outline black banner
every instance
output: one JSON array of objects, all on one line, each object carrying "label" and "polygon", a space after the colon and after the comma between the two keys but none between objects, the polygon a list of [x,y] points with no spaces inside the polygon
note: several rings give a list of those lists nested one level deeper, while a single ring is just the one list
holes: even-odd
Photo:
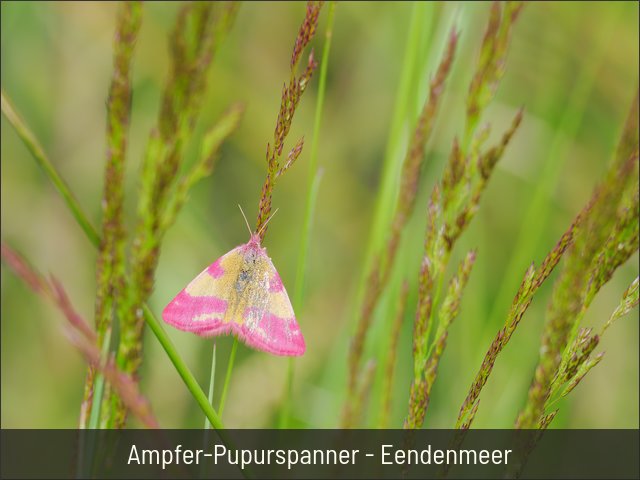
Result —
[{"label": "black banner", "polygon": [[560,478],[638,478],[640,474],[639,462],[640,434],[638,430],[551,430],[547,431],[473,430],[465,432],[450,430],[424,430],[407,432],[402,430],[226,430],[221,432],[197,430],[113,430],[91,431],[63,430],[1,430],[0,471],[2,478],[321,478]]}]

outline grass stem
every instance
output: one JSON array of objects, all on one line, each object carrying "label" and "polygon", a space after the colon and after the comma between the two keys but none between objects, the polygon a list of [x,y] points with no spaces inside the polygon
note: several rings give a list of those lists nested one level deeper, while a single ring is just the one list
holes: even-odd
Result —
[{"label": "grass stem", "polygon": [[221,396],[218,412],[219,417],[222,417],[228,391],[228,389],[237,351],[238,345],[238,341],[237,337],[234,337],[231,352],[230,354],[225,377],[223,389]]},{"label": "grass stem", "polygon": [[[208,397],[208,400],[211,405],[213,405],[213,397],[215,381],[216,357],[216,345],[214,341],[212,352],[212,360],[210,377]],[[205,420],[204,429],[207,430],[211,428],[211,423],[208,417],[205,416]]]}]

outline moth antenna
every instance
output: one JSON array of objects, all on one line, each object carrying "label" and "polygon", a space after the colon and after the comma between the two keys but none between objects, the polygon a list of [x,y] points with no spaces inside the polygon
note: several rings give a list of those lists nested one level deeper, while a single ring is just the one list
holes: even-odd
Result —
[{"label": "moth antenna", "polygon": [[261,234],[266,227],[267,225],[270,221],[275,215],[278,211],[279,208],[276,208],[276,209],[268,218],[262,226],[259,232],[258,231],[258,235],[262,235]]},{"label": "moth antenna", "polygon": [[251,236],[253,233],[250,227],[246,216],[241,206],[238,203],[238,206],[245,221],[245,223]]}]

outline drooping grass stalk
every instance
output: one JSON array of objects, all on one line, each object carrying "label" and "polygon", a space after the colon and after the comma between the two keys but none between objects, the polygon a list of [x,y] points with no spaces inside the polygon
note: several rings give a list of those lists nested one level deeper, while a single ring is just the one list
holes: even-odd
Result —
[{"label": "drooping grass stalk", "polygon": [[[307,259],[316,201],[323,172],[318,167],[318,157],[320,129],[324,104],[329,57],[333,32],[333,25],[337,1],[331,1],[329,5],[327,23],[325,33],[325,39],[320,66],[318,88],[310,153],[307,187],[307,195],[304,218],[301,230],[301,239],[298,253],[293,305],[295,311],[298,318],[302,316],[305,285],[305,274],[307,270]],[[290,422],[292,398],[293,394],[294,360],[292,356],[288,362],[288,367],[285,388],[284,400],[279,421],[279,428],[288,428]]]},{"label": "drooping grass stalk", "polygon": [[[586,58],[587,64],[580,70],[572,87],[557,124],[554,128],[556,132],[551,141],[538,177],[540,181],[535,182],[535,191],[523,215],[513,252],[509,259],[503,278],[489,312],[489,319],[496,319],[501,310],[511,300],[512,290],[509,280],[519,278],[522,268],[530,261],[528,257],[540,241],[543,230],[538,225],[546,224],[550,213],[548,201],[557,187],[564,164],[560,159],[565,157],[566,138],[574,138],[581,125],[597,76],[597,72],[603,62],[607,44],[612,37],[619,11],[608,8],[606,16],[601,22],[603,26],[594,49]],[[485,339],[486,334],[483,330],[480,334],[480,339]],[[492,324],[485,322],[487,326]]]},{"label": "drooping grass stalk", "polygon": [[382,429],[387,428],[388,426],[392,403],[392,397],[394,382],[398,343],[403,319],[404,319],[409,289],[408,283],[405,279],[402,286],[391,331],[390,340],[387,352],[384,374],[384,380],[382,388],[382,404],[380,417],[378,427]]},{"label": "drooping grass stalk", "polygon": [[342,417],[342,428],[352,427],[356,419],[363,415],[355,409],[364,403],[358,400],[361,395],[358,391],[361,372],[361,365],[365,342],[370,327],[373,320],[374,311],[383,292],[388,284],[403,231],[415,207],[420,171],[425,158],[424,152],[425,146],[432,132],[437,114],[440,98],[454,58],[458,37],[456,32],[452,31],[441,62],[430,84],[428,95],[416,124],[401,170],[400,187],[393,216],[383,249],[378,252],[372,263],[369,272],[357,326],[350,345],[347,396]]},{"label": "drooping grass stalk", "polygon": [[[96,401],[91,412],[90,428],[95,428],[99,420],[101,395],[106,379],[123,401],[147,428],[159,428],[159,424],[152,412],[148,401],[139,391],[137,383],[128,375],[118,369],[111,357],[107,356],[109,341],[108,337],[104,337],[102,353],[98,345],[98,336],[85,320],[77,312],[72,305],[61,283],[53,275],[48,281],[39,274],[19,255],[3,242],[1,246],[3,260],[35,293],[50,299],[63,314],[69,323],[63,326],[65,335],[71,344],[77,348],[91,367],[97,371],[95,386]],[[82,428],[79,433],[76,469],[76,478],[85,478],[95,452],[95,436],[86,437]],[[83,411],[82,418],[88,416]]]},{"label": "drooping grass stalk", "polygon": [[553,383],[563,364],[567,364],[575,346],[580,344],[579,327],[582,318],[599,289],[610,279],[613,273],[638,247],[637,197],[638,193],[637,175],[638,169],[638,93],[636,92],[618,145],[605,178],[595,189],[593,195],[593,210],[577,235],[577,239],[568,256],[561,274],[555,282],[553,296],[548,310],[542,337],[542,352],[529,391],[527,402],[516,422],[517,428],[537,428],[548,425],[551,420],[545,412],[546,405],[553,391]]},{"label": "drooping grass stalk", "polygon": [[2,88],[1,95],[1,108],[3,114],[15,131],[38,165],[50,180],[71,212],[76,221],[92,244],[97,247],[101,241],[98,233],[80,207],[77,200],[69,188],[67,184],[58,173],[41,146],[34,134],[14,108],[11,102]]},{"label": "drooping grass stalk", "polygon": [[67,336],[70,340],[81,352],[88,362],[92,363],[97,366],[104,376],[118,393],[119,396],[127,406],[140,420],[144,425],[150,428],[159,428],[159,424],[151,412],[149,403],[142,395],[139,391],[137,382],[130,376],[118,369],[114,362],[110,360],[105,364],[100,363],[100,357],[101,353],[95,345],[89,343],[79,335],[77,331],[67,329]]},{"label": "drooping grass stalk", "polygon": [[97,344],[98,337],[96,333],[75,309],[71,303],[67,294],[61,283],[53,276],[49,281],[35,271],[24,259],[6,244],[2,242],[1,249],[1,255],[4,262],[34,293],[50,300],[60,311],[68,322],[64,326],[64,332],[69,340],[92,365],[103,373],[105,377],[119,394],[123,400],[132,411],[147,427],[158,428],[158,423],[151,410],[149,402],[140,392],[137,384],[130,376],[118,369],[111,359],[103,363],[101,359],[102,355]]},{"label": "drooping grass stalk", "polygon": [[[33,145],[40,145],[30,129],[10,107],[11,103],[3,92],[2,112],[30,151],[38,164],[44,164],[51,167],[42,169],[56,187],[58,191],[69,204],[71,210],[75,212],[74,217],[94,247],[98,248],[100,243],[99,237],[84,211],[70,191],[41,148],[33,149],[29,147],[29,141]],[[216,429],[224,428],[216,412],[208,401],[207,396],[200,387],[195,377],[179,354],[173,343],[158,320],[145,303],[143,309],[143,315],[147,324],[160,343],[172,363],[193,397]],[[65,190],[70,194],[65,196],[63,192]],[[125,282],[131,282],[128,277]]]}]

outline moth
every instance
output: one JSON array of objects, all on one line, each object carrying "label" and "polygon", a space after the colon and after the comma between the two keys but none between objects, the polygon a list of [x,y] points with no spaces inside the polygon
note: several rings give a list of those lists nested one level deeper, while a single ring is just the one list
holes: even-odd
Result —
[{"label": "moth", "polygon": [[165,307],[162,317],[165,322],[181,330],[191,332],[204,337],[232,334],[254,349],[281,356],[300,356],[305,352],[306,346],[286,290],[279,275],[260,240],[260,232],[252,233],[245,216],[250,235],[249,241],[233,249],[218,259],[199,274]]}]

